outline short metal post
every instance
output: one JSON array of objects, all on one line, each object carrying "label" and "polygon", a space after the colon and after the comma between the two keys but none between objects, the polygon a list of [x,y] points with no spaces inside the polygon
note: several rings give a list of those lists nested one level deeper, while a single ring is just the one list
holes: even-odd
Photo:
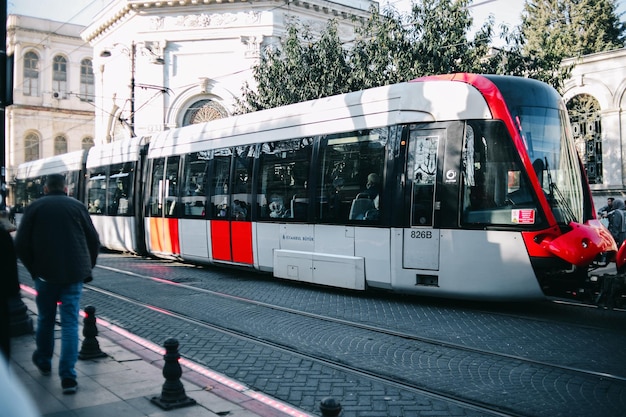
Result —
[{"label": "short metal post", "polygon": [[320,406],[320,410],[323,417],[334,417],[339,416],[342,410],[341,404],[332,397],[327,397],[321,400]]},{"label": "short metal post", "polygon": [[182,369],[179,363],[180,355],[178,350],[179,344],[178,339],[170,338],[165,341],[164,346],[166,350],[164,357],[165,363],[163,369],[163,375],[166,380],[162,387],[162,392],[160,397],[152,397],[150,401],[165,410],[195,405],[196,401],[186,396],[184,388],[180,378],[182,375]]},{"label": "short metal post", "polygon": [[98,333],[96,322],[95,312],[96,310],[94,306],[88,306],[84,309],[85,315],[83,322],[83,333],[84,339],[79,352],[79,359],[84,360],[99,358],[108,356],[100,349],[99,343],[96,337]]}]

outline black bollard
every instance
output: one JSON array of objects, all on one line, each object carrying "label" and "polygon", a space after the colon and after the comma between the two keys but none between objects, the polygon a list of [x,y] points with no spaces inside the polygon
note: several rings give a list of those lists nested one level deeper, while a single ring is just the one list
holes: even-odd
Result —
[{"label": "black bollard", "polygon": [[9,298],[10,336],[15,337],[27,334],[32,334],[34,331],[33,322],[32,318],[28,314],[28,309],[22,300],[21,295],[19,294]]},{"label": "black bollard", "polygon": [[166,380],[162,387],[162,392],[160,397],[152,397],[150,401],[165,410],[195,405],[196,401],[186,396],[184,388],[180,378],[182,375],[182,369],[179,363],[180,355],[178,351],[179,343],[177,339],[171,338],[165,341],[164,345],[166,352],[164,356],[164,362],[163,375]]},{"label": "black bollard", "polygon": [[95,312],[96,310],[94,306],[88,306],[84,309],[85,315],[83,322],[83,333],[84,339],[79,352],[79,359],[86,360],[99,358],[108,356],[99,348],[99,343],[96,337],[98,333],[96,322]]},{"label": "black bollard", "polygon": [[321,400],[320,406],[320,410],[323,417],[334,417],[339,416],[342,410],[341,404],[332,397],[327,397]]}]

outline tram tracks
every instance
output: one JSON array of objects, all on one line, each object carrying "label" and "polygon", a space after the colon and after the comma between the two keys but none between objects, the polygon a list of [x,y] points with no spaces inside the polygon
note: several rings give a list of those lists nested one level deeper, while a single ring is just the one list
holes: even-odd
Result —
[{"label": "tram tracks", "polygon": [[[372,332],[442,347],[480,354],[487,354],[509,360],[513,360],[522,362],[565,371],[578,373],[583,375],[597,377],[618,382],[626,382],[626,377],[572,366],[568,366],[532,359],[527,357],[482,349],[438,339],[420,336],[387,328],[332,317],[286,307],[216,291],[179,283],[174,283],[160,278],[147,276],[115,268],[104,266],[99,267],[112,271],[176,286],[182,288],[219,297],[301,316],[357,328]],[[172,311],[167,314],[176,315]]]},{"label": "tram tracks", "polygon": [[161,307],[158,308],[131,298],[92,286],[86,286],[91,290],[123,302],[132,304],[136,306],[152,310],[159,314],[163,315],[192,324],[201,328],[217,332],[246,341],[251,341],[256,344],[283,352],[330,367],[340,372],[349,373],[381,383],[391,385],[400,390],[409,391],[418,395],[425,395],[440,401],[452,403],[459,407],[468,408],[478,412],[494,416],[507,417],[522,416],[524,415],[501,410],[459,397],[430,390],[393,378],[347,365],[338,361],[321,358],[281,344],[228,328],[205,322],[186,315],[183,315]]},{"label": "tram tracks", "polygon": [[[318,339],[325,338],[324,331],[319,329],[334,328],[335,333],[346,334],[345,339],[332,346],[317,346],[309,351],[310,340],[300,346],[294,340],[307,336],[299,335],[292,339],[283,336],[276,340],[271,333],[255,333],[258,329],[244,328],[236,329],[192,316],[181,311],[180,305],[171,309],[163,305],[157,305],[157,311],[201,328],[223,332],[296,355],[318,362],[342,372],[347,372],[418,394],[428,394],[431,398],[442,399],[492,415],[563,415],[561,405],[552,410],[548,407],[543,411],[529,409],[527,402],[536,402],[538,394],[533,391],[547,380],[558,379],[573,379],[582,380],[583,397],[587,397],[586,391],[595,392],[597,382],[619,386],[624,390],[624,377],[577,367],[533,360],[520,356],[488,351],[442,340],[420,336],[392,329],[321,315],[189,285],[107,266],[100,267],[110,272],[146,279],[184,291],[186,299],[211,297],[211,304],[238,304],[235,310],[251,312],[257,317],[267,314],[274,314],[281,327],[289,328],[294,317]],[[522,369],[519,380],[508,384],[511,390],[530,389],[528,400],[518,398],[511,407],[509,398],[503,406],[498,406],[497,394],[484,398],[474,393],[468,395],[461,389],[451,387],[437,362],[467,364],[469,375],[457,370],[452,371],[452,378],[476,378],[471,372],[483,373],[473,387],[468,387],[470,391],[477,391],[481,385],[498,378],[507,369]],[[96,292],[147,308],[150,304],[131,296],[90,286]],[[389,356],[382,355],[386,366],[377,366],[358,358],[371,355],[376,350],[394,352]],[[353,355],[349,355],[346,345],[363,345],[364,349]],[[566,387],[555,387],[555,396],[570,395],[562,392]],[[522,384],[521,378],[531,378],[530,384]],[[483,370],[487,363],[492,370]],[[497,390],[497,380],[491,388]],[[505,388],[499,396],[508,394]],[[542,393],[545,397],[551,397],[551,393]],[[604,415],[611,415],[610,409],[605,411]],[[577,401],[571,397],[574,408]]]}]

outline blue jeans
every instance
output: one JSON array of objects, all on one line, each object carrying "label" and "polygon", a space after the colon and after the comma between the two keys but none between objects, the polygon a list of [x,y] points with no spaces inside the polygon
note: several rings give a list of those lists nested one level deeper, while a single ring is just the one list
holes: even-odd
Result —
[{"label": "blue jeans", "polygon": [[78,350],[79,338],[78,334],[80,302],[83,286],[82,282],[66,285],[57,285],[35,278],[35,288],[37,292],[36,301],[38,312],[36,335],[36,343],[37,349],[34,355],[34,359],[39,365],[49,368],[51,364],[55,344],[54,335],[57,307],[57,302],[61,302],[59,306],[61,325],[61,350],[58,373],[61,379],[69,378],[76,379],[75,365],[78,358]]}]

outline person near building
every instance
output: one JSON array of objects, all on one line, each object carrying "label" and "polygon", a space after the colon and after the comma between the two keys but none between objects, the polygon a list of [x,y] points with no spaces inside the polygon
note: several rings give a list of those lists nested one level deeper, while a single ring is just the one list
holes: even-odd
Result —
[{"label": "person near building", "polygon": [[626,238],[626,213],[625,211],[626,207],[623,200],[615,198],[612,205],[612,210],[609,212],[607,217],[608,221],[608,229],[615,240],[616,243],[619,248]]},{"label": "person near building", "polygon": [[50,375],[54,346],[54,329],[58,301],[61,321],[61,348],[58,372],[64,394],[74,394],[77,388],[75,365],[78,358],[79,339],[78,335],[80,302],[84,282],[90,280],[100,247],[99,238],[85,206],[79,201],[66,195],[65,176],[54,174],[48,176],[44,187],[44,196],[31,203],[26,209],[19,225],[15,239],[15,246],[17,254],[33,278],[37,293],[36,302],[38,313],[36,336],[36,349],[31,358],[43,376]]},{"label": "person near building", "polygon": [[599,209],[597,213],[600,218],[605,218],[609,215],[607,214],[612,211],[613,207],[614,198],[612,197],[608,197],[607,200],[607,204]]}]

